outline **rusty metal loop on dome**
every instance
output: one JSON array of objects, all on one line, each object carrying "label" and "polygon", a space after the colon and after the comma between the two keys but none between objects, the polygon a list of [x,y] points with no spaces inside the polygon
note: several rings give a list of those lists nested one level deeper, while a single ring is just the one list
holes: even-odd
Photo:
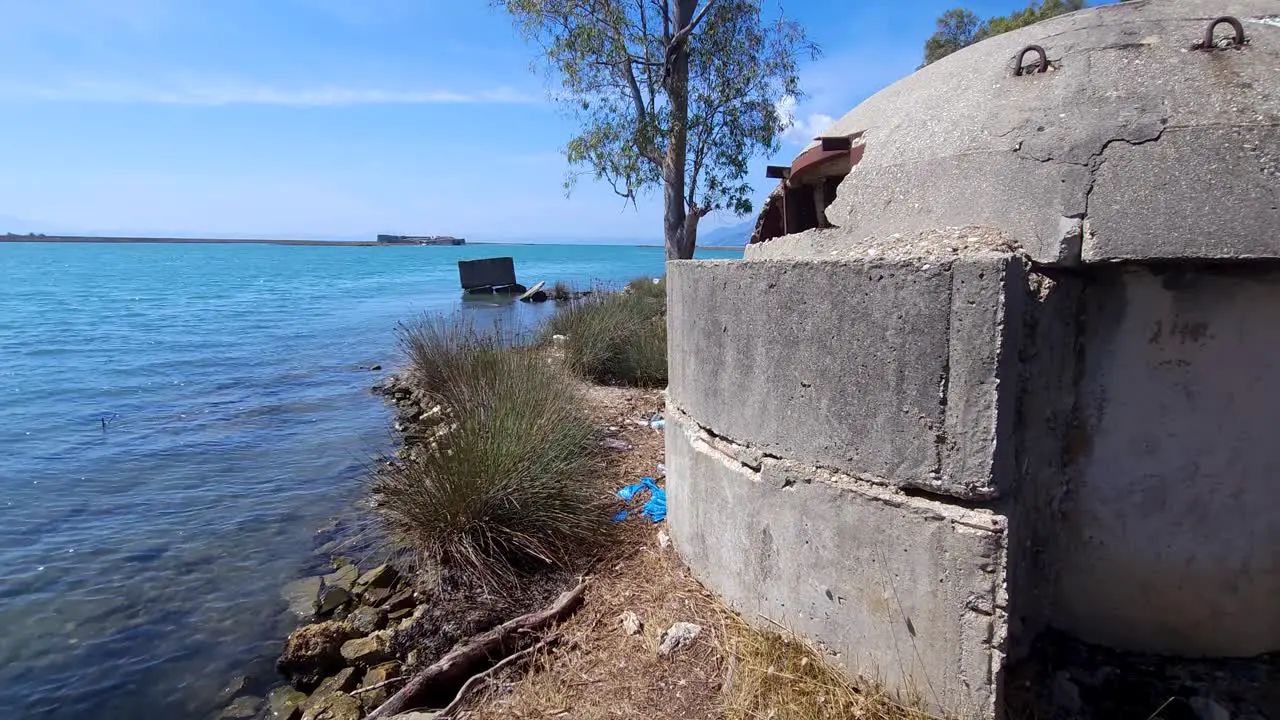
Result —
[{"label": "rusty metal loop on dome", "polygon": [[1014,76],[1020,76],[1024,74],[1023,61],[1026,55],[1031,52],[1035,52],[1038,55],[1039,61],[1034,73],[1043,73],[1047,71],[1049,64],[1046,53],[1043,47],[1039,45],[1032,44],[1025,47],[1018,53],[1015,69]]},{"label": "rusty metal loop on dome", "polygon": [[1202,49],[1213,49],[1215,46],[1214,37],[1214,33],[1217,27],[1221,24],[1229,24],[1234,31],[1233,45],[1238,48],[1243,46],[1246,41],[1245,35],[1242,23],[1236,18],[1232,16],[1221,16],[1212,21],[1206,30],[1202,44]]}]

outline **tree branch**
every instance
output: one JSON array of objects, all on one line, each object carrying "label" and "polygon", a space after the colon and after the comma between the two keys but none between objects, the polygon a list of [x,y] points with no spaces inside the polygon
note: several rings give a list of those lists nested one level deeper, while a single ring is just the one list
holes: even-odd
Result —
[{"label": "tree branch", "polygon": [[588,582],[584,581],[571,590],[561,594],[553,604],[545,609],[518,617],[473,638],[466,643],[456,647],[434,663],[421,671],[400,690],[370,714],[366,720],[387,718],[412,707],[426,691],[467,677],[474,668],[486,659],[491,658],[507,649],[510,642],[520,635],[541,629],[563,618],[575,610],[581,602]]},{"label": "tree branch", "polygon": [[669,45],[674,45],[687,39],[687,38],[702,20],[710,9],[714,4],[715,0],[708,0],[698,13],[686,27],[679,29],[669,42]]}]

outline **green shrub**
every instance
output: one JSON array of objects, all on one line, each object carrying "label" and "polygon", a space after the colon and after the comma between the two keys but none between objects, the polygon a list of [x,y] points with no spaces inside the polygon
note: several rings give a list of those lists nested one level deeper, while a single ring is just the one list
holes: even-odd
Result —
[{"label": "green shrub", "polygon": [[[560,309],[547,323],[543,335],[565,335],[563,345],[568,366],[593,381],[659,388],[667,382],[667,343],[665,317],[665,288],[660,296],[652,290],[612,293],[597,292]],[[645,279],[644,284],[632,283],[636,287],[655,287],[653,282]]]},{"label": "green shrub", "polygon": [[472,327],[427,319],[401,330],[402,345],[409,353],[414,374],[422,378],[420,389],[443,407],[436,442],[416,448],[409,459],[388,464],[375,476],[371,487],[376,515],[391,541],[422,561],[488,584],[514,580],[520,573],[552,565],[569,566],[608,531],[609,495],[601,485],[599,448],[592,442],[593,425],[571,379],[539,353],[509,345],[500,332],[476,333]]}]

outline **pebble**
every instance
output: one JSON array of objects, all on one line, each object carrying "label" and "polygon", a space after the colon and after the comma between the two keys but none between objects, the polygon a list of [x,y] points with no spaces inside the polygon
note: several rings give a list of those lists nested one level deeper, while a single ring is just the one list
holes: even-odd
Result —
[{"label": "pebble", "polygon": [[637,615],[631,611],[625,611],[620,617],[620,621],[623,632],[628,635],[636,635],[640,633],[643,626],[641,621]]}]

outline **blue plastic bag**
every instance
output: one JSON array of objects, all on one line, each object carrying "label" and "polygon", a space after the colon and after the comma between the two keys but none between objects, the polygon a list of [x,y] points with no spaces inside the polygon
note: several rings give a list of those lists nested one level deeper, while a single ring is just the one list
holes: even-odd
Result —
[{"label": "blue plastic bag", "polygon": [[[617,496],[626,502],[630,502],[637,494],[646,489],[650,490],[651,496],[641,508],[640,514],[650,518],[653,523],[661,522],[665,519],[666,511],[666,492],[656,484],[653,478],[646,477],[641,479],[641,482],[629,485],[618,491]],[[629,514],[629,510],[623,510],[613,516],[614,521],[624,520]]]}]

